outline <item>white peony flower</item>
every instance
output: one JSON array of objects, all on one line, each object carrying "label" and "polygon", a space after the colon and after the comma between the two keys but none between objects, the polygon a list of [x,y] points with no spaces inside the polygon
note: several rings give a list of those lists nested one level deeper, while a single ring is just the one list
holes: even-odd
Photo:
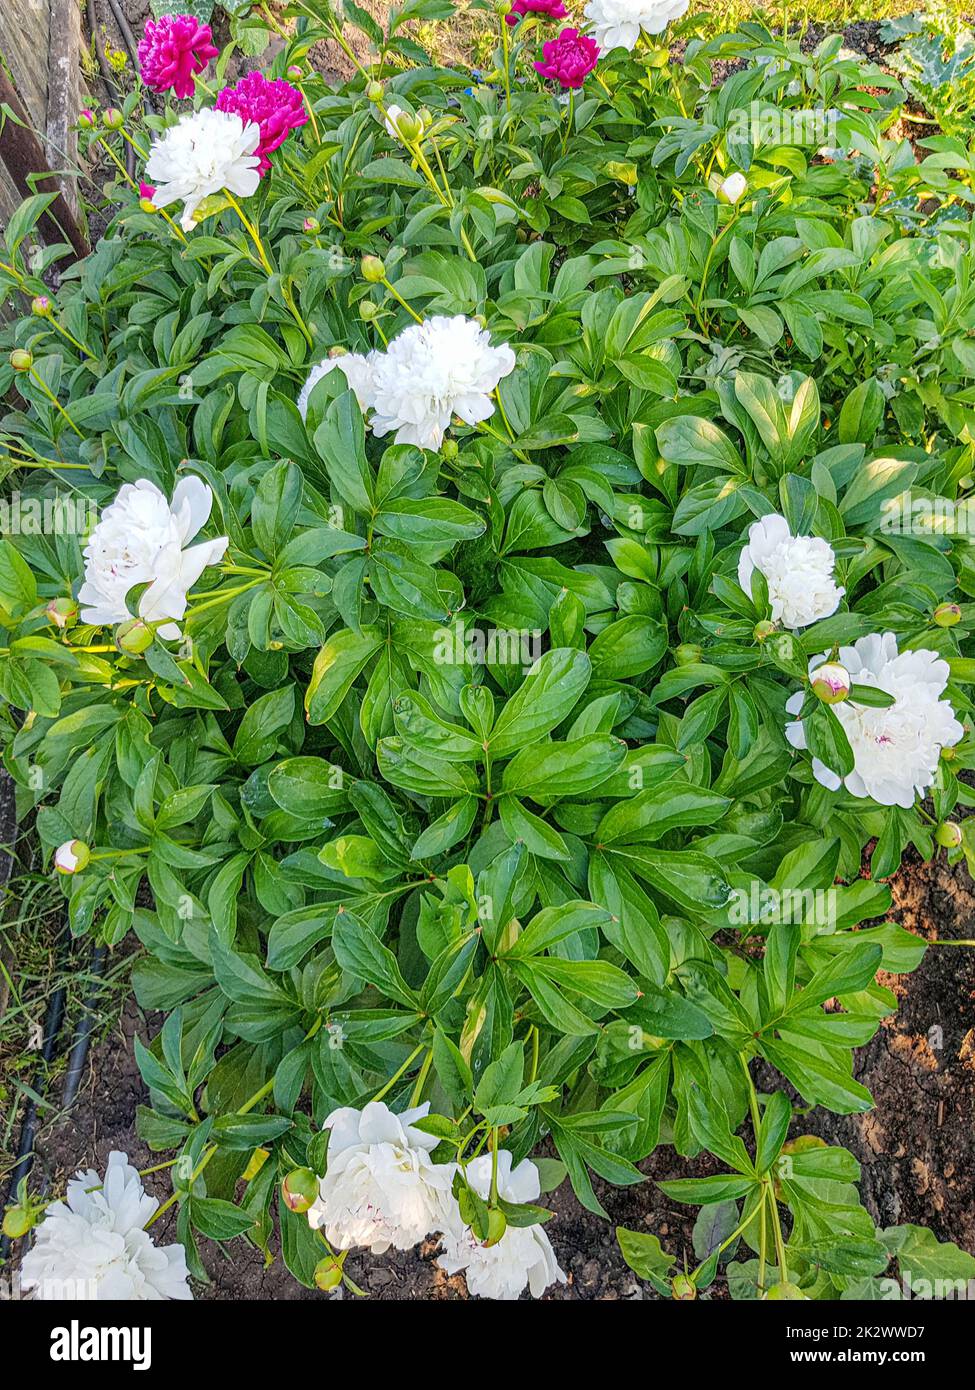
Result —
[{"label": "white peony flower", "polygon": [[260,181],[258,147],[262,133],[257,122],[244,123],[238,114],[208,108],[183,115],[176,125],[168,128],[152,143],[145,169],[147,181],[156,185],[151,201],[157,207],[166,207],[177,200],[184,203],[181,225],[185,232],[195,227],[194,213],[205,199],[226,190],[235,195],[249,198],[256,190]]},{"label": "white peony flower", "polygon": [[[839,647],[839,659],[855,684],[874,686],[894,697],[894,704],[884,708],[857,705],[855,698],[830,706],[843,726],[854,755],[854,770],[843,779],[816,758],[812,760],[813,773],[822,785],[835,791],[843,784],[852,795],[871,798],[880,804],[911,808],[917,794],[923,796],[935,776],[942,747],[954,745],[964,733],[949,702],[940,698],[950,675],[947,663],[930,649],[912,650],[899,654],[895,636],[890,632],[863,637],[850,647]],[[786,736],[794,748],[807,748],[804,727],[799,720],[786,725]],[[786,708],[790,714],[799,714],[803,701],[802,691],[789,699]],[[810,674],[828,659],[826,653],[809,661]]]},{"label": "white peony flower", "polygon": [[312,367],[297,399],[297,404],[302,419],[306,419],[310,395],[315,386],[336,367],[340,368],[350,389],[354,391],[364,413],[371,403],[375,360],[380,356],[376,351],[367,355],[349,353],[327,358]]},{"label": "white peony flower", "polygon": [[651,35],[661,34],[670,23],[682,16],[688,8],[689,0],[588,0],[583,12],[589,23],[588,27],[603,53],[619,47],[632,51],[642,31]]},{"label": "white peony flower", "polygon": [[432,1233],[444,1229],[452,1203],[451,1188],[455,1164],[434,1164],[429,1153],[439,1142],[436,1137],[415,1128],[413,1122],[429,1114],[429,1102],[395,1115],[383,1101],[373,1101],[360,1110],[344,1106],[332,1112],[322,1127],[330,1131],[326,1175],[321,1179],[319,1196],[307,1212],[312,1228],[324,1227],[329,1242],[341,1251],[356,1246],[369,1246],[373,1254],[382,1254],[391,1247],[407,1250]]},{"label": "white peony flower", "polygon": [[[228,543],[227,537],[205,541],[185,549],[186,543],[200,531],[210,515],[213,492],[198,478],[190,475],[177,482],[171,505],[155,484],[145,479],[123,485],[113,502],[104,511],[85,548],[85,580],[79,591],[82,621],[100,626],[125,622],[130,618],[124,596],[136,585],[149,583],[139,602],[139,616],[149,622],[183,618],[188,592],[207,566],[220,562]],[[172,621],[161,624],[158,634],[167,639],[179,637],[179,627]]]},{"label": "white peony flower", "polygon": [[103,1182],[95,1170],[81,1171],[67,1185],[66,1200],[49,1205],[35,1236],[34,1245],[24,1257],[21,1272],[23,1288],[44,1301],[91,1299],[102,1301],[192,1300],[183,1245],[156,1246],[144,1226],[157,1209],[159,1203],[145,1192],[140,1175],[122,1152],[111,1152]]},{"label": "white peony flower", "polygon": [[489,334],[473,320],[459,315],[451,317],[435,316],[405,329],[390,343],[386,352],[375,354],[372,385],[373,431],[379,438],[395,430],[396,444],[411,443],[430,450],[438,450],[453,414],[472,425],[489,418],[495,409],[491,396],[499,381],[515,368],[515,354],[507,344],[492,346]]},{"label": "white peony flower", "polygon": [[759,570],[766,579],[773,620],[793,631],[830,616],[835,612],[845,591],[834,583],[835,554],[828,542],[818,537],[803,536],[793,537],[786,519],[779,514],[770,514],[749,526],[747,542],[739,555],[738,582],[746,594],[751,595],[751,581],[754,570]]},{"label": "white peony flower", "polygon": [[725,178],[720,184],[718,191],[719,198],[733,205],[737,203],[748,189],[747,180],[744,174],[736,171]]},{"label": "white peony flower", "polygon": [[[566,1283],[566,1276],[558,1264],[548,1236],[541,1224],[524,1227],[509,1226],[495,1244],[486,1247],[461,1220],[455,1203],[450,1227],[444,1234],[444,1249],[436,1258],[448,1275],[464,1270],[468,1289],[472,1295],[501,1300],[516,1300],[527,1287],[536,1299],[553,1283]],[[513,1204],[535,1203],[541,1194],[537,1167],[527,1158],[512,1169],[512,1156],[508,1150],[498,1152],[498,1193],[501,1198]],[[487,1153],[467,1164],[466,1173],[471,1186],[484,1200],[490,1196],[493,1157]]]}]

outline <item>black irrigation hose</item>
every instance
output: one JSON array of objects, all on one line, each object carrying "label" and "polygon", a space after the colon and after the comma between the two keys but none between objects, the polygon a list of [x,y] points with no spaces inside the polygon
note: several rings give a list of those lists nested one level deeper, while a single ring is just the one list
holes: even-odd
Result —
[{"label": "black irrigation hose", "polygon": [[62,1106],[66,1111],[75,1099],[81,1080],[94,1026],[97,1020],[96,1000],[100,991],[101,977],[105,967],[107,954],[106,947],[102,944],[94,946],[89,969],[90,985],[82,1007],[82,1012],[68,1059],[62,1096]]}]

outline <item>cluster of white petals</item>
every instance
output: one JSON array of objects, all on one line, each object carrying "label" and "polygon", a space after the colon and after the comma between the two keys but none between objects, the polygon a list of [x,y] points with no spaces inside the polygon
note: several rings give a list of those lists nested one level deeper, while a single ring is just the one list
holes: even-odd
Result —
[{"label": "cluster of white petals", "polygon": [[[430,1154],[440,1141],[415,1126],[429,1111],[429,1102],[395,1115],[383,1101],[373,1101],[360,1110],[348,1107],[335,1110],[323,1125],[329,1132],[326,1175],[319,1181],[319,1195],[306,1214],[313,1228],[323,1228],[329,1242],[340,1251],[361,1245],[380,1255],[391,1247],[407,1250],[429,1235],[443,1234],[444,1248],[438,1259],[448,1274],[464,1270],[470,1293],[498,1299],[516,1299],[527,1287],[536,1298],[553,1282],[566,1282],[546,1233],[540,1225],[523,1228],[508,1227],[496,1244],[485,1246],[463,1222],[452,1189],[457,1163],[434,1163]],[[511,1153],[501,1150],[498,1155],[498,1193],[508,1203],[534,1203],[540,1194],[539,1172],[528,1159],[512,1168]],[[466,1168],[469,1184],[486,1200],[491,1188],[491,1155],[474,1159]]]},{"label": "cluster of white petals", "polygon": [[[444,1235],[444,1248],[436,1259],[449,1275],[463,1270],[469,1293],[497,1300],[516,1300],[526,1288],[537,1298],[553,1283],[566,1283],[566,1275],[558,1264],[548,1236],[540,1223],[525,1227],[508,1226],[497,1243],[486,1245],[461,1221],[455,1206],[455,1215]],[[515,1204],[536,1203],[540,1194],[540,1182],[537,1167],[528,1158],[513,1168],[510,1151],[498,1150],[498,1193],[503,1200]],[[466,1174],[471,1187],[485,1200],[490,1194],[492,1175],[492,1155],[482,1155],[467,1165]]]},{"label": "cluster of white petals", "polygon": [[376,352],[372,352],[367,355],[350,353],[329,357],[312,367],[297,399],[297,405],[303,420],[307,418],[308,405],[311,394],[315,386],[334,369],[338,368],[344,376],[348,387],[354,392],[363,411],[367,410],[372,397],[374,360],[380,355]]},{"label": "cluster of white petals", "polygon": [[35,1234],[34,1245],[24,1257],[21,1270],[22,1288],[40,1300],[158,1301],[192,1299],[183,1245],[156,1246],[144,1226],[157,1210],[158,1202],[145,1192],[140,1175],[122,1152],[111,1152],[103,1181],[94,1170],[81,1171],[67,1184],[66,1198],[49,1206]]},{"label": "cluster of white petals", "polygon": [[323,1125],[329,1132],[327,1172],[320,1182],[319,1196],[307,1213],[313,1228],[324,1228],[329,1243],[341,1250],[363,1245],[380,1255],[390,1248],[409,1249],[429,1234],[445,1228],[451,1203],[452,1165],[435,1165],[429,1154],[439,1139],[416,1128],[414,1122],[429,1113],[429,1102],[395,1115],[383,1101],[373,1101],[360,1110],[343,1106],[330,1114]]},{"label": "cluster of white petals", "polygon": [[834,582],[835,553],[827,541],[819,537],[792,536],[786,517],[770,514],[749,526],[747,542],[739,556],[738,577],[741,588],[750,596],[752,575],[756,569],[762,573],[767,583],[772,619],[790,630],[795,630],[824,619],[835,612],[845,591]]},{"label": "cluster of white petals", "polygon": [[[872,798],[878,804],[911,808],[917,795],[923,796],[935,777],[942,748],[954,745],[964,733],[949,702],[940,698],[949,678],[949,665],[933,651],[926,649],[898,652],[896,637],[890,632],[862,637],[852,646],[839,648],[839,660],[855,684],[875,687],[894,697],[894,704],[882,708],[860,705],[854,699],[830,706],[844,728],[854,756],[854,770],[843,778],[814,757],[811,764],[818,782],[833,791],[844,785],[853,796]],[[808,747],[801,720],[787,724],[785,733],[794,748]],[[804,695],[800,692],[789,699],[786,708],[793,715],[800,713]],[[828,653],[810,660],[810,674],[828,659]]]},{"label": "cluster of white petals", "polygon": [[185,548],[208,520],[212,505],[212,490],[195,476],[187,476],[177,483],[171,504],[155,484],[145,479],[123,485],[113,502],[104,510],[84,551],[85,579],[79,591],[82,621],[100,626],[125,622],[130,616],[124,600],[128,591],[139,584],[149,584],[139,600],[139,616],[147,622],[160,623],[159,634],[166,639],[178,638],[180,630],[172,620],[184,617],[188,591],[207,566],[220,562],[228,544],[226,536]]},{"label": "cluster of white petals", "polygon": [[252,121],[245,124],[239,115],[210,107],[184,115],[153,142],[146,164],[146,179],[156,187],[151,200],[156,207],[164,208],[177,201],[184,203],[180,226],[187,232],[195,227],[195,214],[204,200],[225,190],[237,196],[250,197],[256,190],[260,181],[258,147],[261,136],[260,126]]},{"label": "cluster of white petals", "polygon": [[583,12],[588,23],[587,28],[603,53],[616,48],[634,49],[642,31],[650,35],[660,35],[671,22],[681,17],[688,10],[689,0],[588,0]]},{"label": "cluster of white petals", "polygon": [[472,426],[489,418],[495,410],[492,394],[501,379],[515,369],[515,352],[506,344],[492,345],[488,332],[474,320],[458,315],[433,317],[404,329],[389,345],[385,352],[372,352],[365,357],[356,353],[329,359],[313,368],[299,398],[299,408],[305,415],[311,389],[332,367],[340,366],[364,411],[372,411],[371,426],[378,438],[392,433],[396,444],[413,444],[431,450],[439,449],[453,415]]}]

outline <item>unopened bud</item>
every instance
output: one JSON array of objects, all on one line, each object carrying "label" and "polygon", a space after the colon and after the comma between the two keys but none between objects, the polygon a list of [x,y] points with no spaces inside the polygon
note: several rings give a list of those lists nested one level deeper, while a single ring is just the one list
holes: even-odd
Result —
[{"label": "unopened bud", "polygon": [[700,662],[703,654],[703,650],[701,646],[697,644],[692,644],[682,643],[675,650],[675,658],[678,665],[694,664]]},{"label": "unopened bud", "polygon": [[30,371],[33,365],[33,357],[30,351],[23,349],[15,349],[10,353],[9,360],[10,365],[14,371],[23,373]]},{"label": "unopened bud", "polygon": [[440,451],[441,455],[445,461],[449,462],[455,460],[459,453],[459,448],[455,440],[449,439],[444,439]]},{"label": "unopened bud", "polygon": [[362,301],[359,306],[359,315],[362,321],[367,322],[371,322],[376,319],[380,312],[380,307],[372,301],[367,299]]},{"label": "unopened bud", "polygon": [[770,1287],[764,1296],[767,1301],[806,1301],[807,1297],[798,1286],[790,1282],[780,1282]]},{"label": "unopened bud", "polygon": [[821,702],[830,705],[845,701],[850,695],[851,681],[848,671],[840,663],[824,663],[815,670],[811,683],[813,693]]},{"label": "unopened bud", "polygon": [[287,76],[293,80],[300,80],[303,75],[303,71],[301,67],[297,65],[290,65],[287,70]]},{"label": "unopened bud", "polygon": [[383,93],[383,87],[381,83],[374,80],[367,83],[365,93],[368,100],[374,103],[378,103],[382,99]]},{"label": "unopened bud", "polygon": [[386,276],[386,269],[382,260],[374,255],[368,255],[362,258],[360,267],[363,278],[369,283],[378,283],[384,280]]},{"label": "unopened bud", "polygon": [[56,869],[62,874],[71,875],[81,872],[87,867],[91,857],[91,852],[87,844],[79,840],[72,840],[62,844],[55,850],[54,861]]},{"label": "unopened bud", "polygon": [[120,651],[130,655],[141,655],[152,645],[154,638],[153,630],[141,619],[133,618],[121,624],[116,628],[114,636],[116,646]]},{"label": "unopened bud", "polygon": [[760,643],[764,642],[777,631],[775,623],[767,619],[761,621],[756,624],[753,630],[753,636],[756,641]]},{"label": "unopened bud", "polygon": [[317,1288],[323,1291],[328,1291],[334,1289],[341,1283],[343,1275],[342,1260],[332,1256],[326,1256],[316,1265],[313,1277]]},{"label": "unopened bud", "polygon": [[321,228],[321,224],[317,218],[310,216],[304,219],[303,224],[303,230],[309,234],[314,235],[320,232]]},{"label": "unopened bud", "polygon": [[282,1195],[286,1206],[293,1212],[300,1214],[308,1211],[319,1195],[319,1179],[311,1169],[299,1168],[286,1175],[282,1183]]},{"label": "unopened bud", "polygon": [[680,1301],[689,1301],[697,1298],[697,1289],[693,1280],[685,1274],[677,1274],[672,1281],[672,1299]]},{"label": "unopened bud", "polygon": [[38,295],[32,301],[31,306],[31,310],[34,315],[38,317],[49,317],[53,311],[53,307],[50,298],[46,295]]},{"label": "unopened bud", "polygon": [[947,602],[937,606],[933,613],[933,622],[940,627],[945,628],[953,626],[959,622],[962,616],[962,611],[958,604]]},{"label": "unopened bud", "polygon": [[93,111],[89,109],[85,109],[79,114],[78,121],[79,128],[87,130],[93,128],[95,124],[95,116]]},{"label": "unopened bud", "polygon": [[12,1206],[6,1210],[2,1224],[2,1234],[12,1240],[20,1239],[32,1229],[34,1222],[31,1212],[23,1206]]},{"label": "unopened bud", "polygon": [[735,171],[721,182],[718,191],[718,200],[733,205],[737,203],[747,190],[748,184],[744,174]]},{"label": "unopened bud", "polygon": [[937,826],[934,837],[937,843],[944,848],[953,849],[960,847],[963,839],[962,827],[956,821],[943,821]]},{"label": "unopened bud", "polygon": [[50,601],[45,609],[49,621],[62,630],[74,623],[77,619],[79,612],[79,604],[72,598],[60,597]]},{"label": "unopened bud", "polygon": [[507,1221],[503,1211],[498,1208],[491,1208],[488,1213],[488,1229],[487,1236],[483,1242],[483,1247],[488,1248],[494,1246],[501,1240],[507,1230]]},{"label": "unopened bud", "polygon": [[106,127],[111,130],[120,130],[124,124],[124,118],[120,110],[114,107],[109,107],[103,114],[103,122]]}]

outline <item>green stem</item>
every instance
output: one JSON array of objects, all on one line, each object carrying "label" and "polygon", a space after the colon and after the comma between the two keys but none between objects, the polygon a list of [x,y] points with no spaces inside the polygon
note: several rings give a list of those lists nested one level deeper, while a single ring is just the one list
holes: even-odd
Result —
[{"label": "green stem", "polygon": [[30,377],[59,412],[79,438],[83,440],[84,436],[71,417],[35,369],[31,367],[29,372]]},{"label": "green stem", "polygon": [[394,299],[409,313],[416,323],[423,324],[423,318],[406,302],[387,278],[384,276],[381,282]]},{"label": "green stem", "polygon": [[415,1107],[419,1104],[423,1089],[433,1061],[433,1051],[431,1047],[424,1060],[417,1077],[410,1100],[410,1108]]},{"label": "green stem", "polygon": [[383,1088],[373,1097],[373,1101],[378,1101],[388,1094],[405,1073],[416,1058],[424,1049],[426,1044],[420,1043],[397,1070]]}]

